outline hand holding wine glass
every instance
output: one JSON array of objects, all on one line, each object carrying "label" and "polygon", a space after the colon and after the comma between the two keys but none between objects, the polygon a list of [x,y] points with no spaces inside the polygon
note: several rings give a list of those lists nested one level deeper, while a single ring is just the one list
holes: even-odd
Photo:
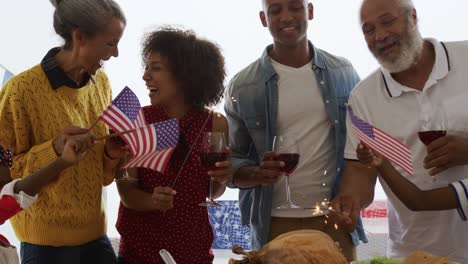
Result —
[{"label": "hand holding wine glass", "polygon": [[[428,155],[429,153],[429,145],[433,149],[432,143],[440,138],[445,137],[447,133],[446,130],[446,120],[442,119],[439,115],[435,115],[435,117],[430,120],[420,120],[420,131],[418,132],[418,136],[421,141],[424,145],[428,146]],[[437,180],[436,175],[430,172],[429,174],[431,175],[433,181]],[[426,169],[432,168],[425,164]],[[424,161],[426,164],[427,155]]]},{"label": "hand holding wine glass", "polygon": [[[219,163],[227,161],[228,157],[228,152],[226,146],[226,141],[223,132],[204,132],[203,135],[202,144],[202,148],[200,156],[201,163],[213,174],[213,171],[216,171],[218,167],[216,166],[217,162],[219,167]],[[210,175],[209,188],[209,195],[207,201],[199,204],[201,206],[222,206],[221,204],[217,203],[213,200],[213,177],[214,176]]]},{"label": "hand holding wine glass", "polygon": [[423,133],[419,133],[420,138],[427,146],[427,154],[424,160],[424,168],[429,170],[429,175],[434,176],[439,174],[452,167],[468,164],[468,139],[466,131],[453,129],[456,123],[452,118],[450,128],[449,125],[449,119],[446,106],[440,106],[431,117],[430,121],[422,122],[421,129]]},{"label": "hand holding wine glass", "polygon": [[285,166],[284,162],[278,159],[280,155],[279,153],[274,151],[265,152],[262,159],[260,166],[256,168],[255,173],[252,174],[254,181],[260,184],[273,184],[277,182],[280,176],[282,176],[281,168]]},{"label": "hand holding wine glass", "polygon": [[232,153],[232,150],[228,147],[226,147],[226,160],[223,161],[219,161],[215,163],[215,169],[209,169],[208,174],[214,182],[219,184],[222,185],[226,185],[232,175],[232,165],[230,159],[229,159]]},{"label": "hand holding wine glass", "polygon": [[452,167],[468,164],[468,136],[452,135],[448,135],[435,140],[427,146],[427,154],[424,160],[424,168],[429,169],[429,175],[437,175]]},{"label": "hand holding wine glass", "polygon": [[296,168],[300,158],[299,149],[297,143],[293,137],[281,136],[275,136],[273,144],[273,151],[280,153],[276,160],[284,162],[284,166],[280,167],[280,170],[286,178],[286,201],[276,209],[287,209],[302,208],[294,204],[291,199],[290,186],[289,179],[290,181],[290,176]]}]

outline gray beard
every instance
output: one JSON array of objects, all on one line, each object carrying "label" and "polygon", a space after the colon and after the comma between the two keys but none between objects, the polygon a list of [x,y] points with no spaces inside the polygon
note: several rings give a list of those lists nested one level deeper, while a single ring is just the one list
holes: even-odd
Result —
[{"label": "gray beard", "polygon": [[387,59],[377,56],[376,57],[380,65],[391,73],[396,73],[404,71],[408,69],[416,63],[419,59],[422,53],[424,41],[417,28],[417,26],[410,30],[402,37],[401,48],[401,52],[399,56],[395,59],[391,61]]}]

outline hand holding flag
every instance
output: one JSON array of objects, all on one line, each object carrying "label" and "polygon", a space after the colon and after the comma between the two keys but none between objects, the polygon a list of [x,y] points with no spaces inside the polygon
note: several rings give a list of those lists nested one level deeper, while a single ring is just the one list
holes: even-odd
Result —
[{"label": "hand holding flag", "polygon": [[413,167],[411,155],[411,152],[408,146],[400,142],[383,131],[371,125],[358,117],[354,115],[352,108],[348,105],[348,111],[353,125],[352,128],[358,138],[368,146],[381,154],[412,176],[413,174]]},{"label": "hand holding flag", "polygon": [[137,140],[135,144],[127,138],[127,143],[133,156],[131,160],[123,168],[142,167],[149,168],[160,172],[164,171],[171,156],[177,145],[179,134],[179,128],[177,119],[172,119],[170,120],[134,128],[129,130],[107,135],[98,139],[98,140],[107,139],[118,136],[125,137],[132,136]]},{"label": "hand holding flag", "polygon": [[[133,157],[125,166],[125,168],[134,167],[144,167],[163,172],[178,142],[179,132],[178,121],[175,119],[148,125],[145,121],[138,98],[129,87],[125,87],[119,95],[114,99],[110,105],[99,118],[113,129],[128,145]],[[109,135],[100,139],[111,137],[113,135]]]}]

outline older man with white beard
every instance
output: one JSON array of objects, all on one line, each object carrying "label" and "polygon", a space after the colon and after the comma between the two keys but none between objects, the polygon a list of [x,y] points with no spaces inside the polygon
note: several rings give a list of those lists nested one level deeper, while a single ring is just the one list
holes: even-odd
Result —
[{"label": "older man with white beard", "polygon": [[[379,62],[381,67],[364,80],[352,91],[349,101],[355,115],[389,134],[410,147],[413,161],[413,177],[398,167],[399,172],[421,189],[426,190],[444,186],[468,176],[467,155],[461,155],[459,150],[464,138],[451,135],[442,137],[425,146],[417,137],[423,123],[428,124],[440,122],[432,114],[449,100],[467,93],[468,73],[468,42],[441,42],[435,39],[422,39],[418,29],[417,13],[411,0],[363,0],[360,12],[362,30],[369,49]],[[381,181],[388,198],[389,243],[387,252],[390,257],[402,257],[416,250],[423,250],[463,263],[468,263],[468,224],[462,221],[456,210],[414,212],[405,207],[385,183]],[[336,216],[343,226],[352,230],[355,226],[360,209],[364,208],[372,202],[376,180],[378,176],[377,169],[358,163],[355,150],[359,142],[352,129],[348,129],[345,152],[346,165],[338,196],[331,202],[334,209],[339,212]],[[348,128],[352,125],[348,114],[347,121]],[[428,175],[438,175],[436,182]],[[448,105],[455,109],[460,109],[460,105]]]}]

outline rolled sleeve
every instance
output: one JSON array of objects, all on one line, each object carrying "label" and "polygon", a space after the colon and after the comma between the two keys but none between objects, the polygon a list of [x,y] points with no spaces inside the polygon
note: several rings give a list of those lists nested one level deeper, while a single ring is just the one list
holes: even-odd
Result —
[{"label": "rolled sleeve", "polygon": [[455,193],[457,201],[457,209],[462,220],[465,221],[467,220],[468,206],[468,193],[467,189],[468,179],[464,179],[464,180],[456,182],[454,182],[448,185],[453,189]]},{"label": "rolled sleeve", "polygon": [[[359,143],[359,140],[356,135],[352,128],[353,125],[351,121],[350,115],[347,112],[346,117],[346,141],[344,151],[344,158],[347,159],[353,160],[357,160],[356,148]],[[357,106],[352,102],[354,101],[352,96],[350,96],[348,103],[348,105],[352,105],[354,113],[356,111]]]},{"label": "rolled sleeve", "polygon": [[250,159],[249,156],[252,144],[252,141],[249,133],[242,119],[238,113],[238,106],[235,100],[236,97],[232,95],[232,91],[233,87],[231,86],[227,96],[226,95],[225,109],[226,117],[228,122],[229,134],[229,146],[232,150],[232,154],[231,159],[233,171],[231,179],[228,182],[227,186],[231,188],[238,188],[233,182],[233,178],[241,167],[245,166],[249,166],[256,165],[257,161]]},{"label": "rolled sleeve", "polygon": [[38,195],[36,194],[35,196],[31,196],[22,191],[20,191],[17,195],[14,191],[14,187],[19,180],[21,179],[17,179],[5,185],[2,189],[0,193],[0,200],[5,195],[7,195],[13,197],[22,209],[26,209],[32,205],[38,199]]}]

